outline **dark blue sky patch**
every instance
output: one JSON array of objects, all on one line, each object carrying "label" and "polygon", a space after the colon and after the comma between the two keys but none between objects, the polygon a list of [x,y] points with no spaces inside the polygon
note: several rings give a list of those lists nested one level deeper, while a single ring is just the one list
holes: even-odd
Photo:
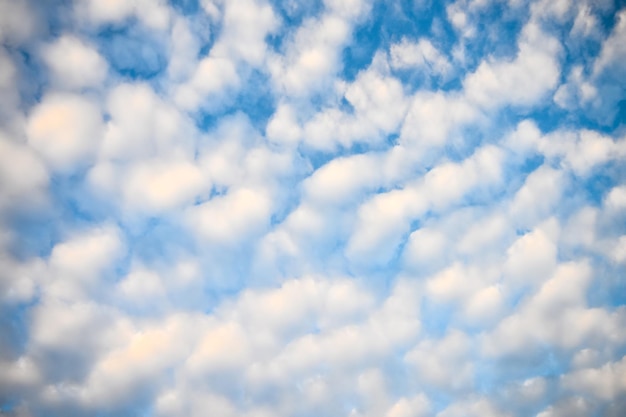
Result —
[{"label": "dark blue sky patch", "polygon": [[37,48],[34,44],[27,47],[21,48],[6,47],[6,51],[11,58],[19,75],[17,80],[20,99],[19,105],[24,112],[28,112],[34,105],[40,101],[49,86],[50,80],[44,62],[39,58]]},{"label": "dark blue sky patch", "polygon": [[384,2],[376,2],[374,5],[374,16],[355,28],[351,44],[343,50],[342,55],[343,70],[341,75],[345,80],[349,82],[354,80],[359,72],[369,66],[372,60],[374,55],[379,48],[385,35],[381,33],[382,23],[382,17],[386,11],[387,7]]},{"label": "dark blue sky patch", "polygon": [[542,165],[544,164],[545,160],[544,156],[540,154],[534,154],[524,159],[522,164],[518,169],[524,174],[528,174],[534,171]]},{"label": "dark blue sky patch", "polygon": [[626,77],[626,66],[618,61],[613,63],[609,67],[604,69],[600,75],[596,77],[596,85],[599,104],[596,104],[587,110],[589,117],[605,130],[612,130],[618,128],[626,123]]},{"label": "dark blue sky patch", "polygon": [[[399,42],[403,39],[416,40],[422,37],[429,37],[433,18],[444,11],[443,7],[438,3],[431,8],[417,9],[411,2],[402,0],[393,2],[375,2],[373,6],[373,12],[371,17],[355,27],[351,44],[345,48],[342,54],[343,70],[342,77],[348,81],[354,80],[359,72],[370,64],[375,54],[379,50],[388,51],[391,45]],[[436,43],[446,42],[446,38],[438,37]],[[449,30],[448,35],[453,36]]]},{"label": "dark blue sky patch", "polygon": [[301,2],[293,0],[272,0],[270,2],[276,16],[279,20],[279,27],[273,32],[267,35],[265,40],[269,49],[277,53],[285,53],[288,48],[295,39],[296,33],[301,26],[316,19],[320,19],[324,15],[325,9],[322,1],[317,0],[306,2]]},{"label": "dark blue sky patch", "polygon": [[282,51],[286,42],[292,39],[292,37],[305,20],[315,17],[320,17],[324,12],[324,6],[321,0],[302,1],[292,0],[271,0],[270,2],[275,13],[282,23],[278,31],[268,37],[268,44],[274,51]]},{"label": "dark blue sky patch", "polygon": [[218,38],[222,30],[222,21],[212,21],[208,16],[200,14],[201,15],[196,15],[191,19],[189,21],[190,28],[200,43],[200,48],[198,54],[198,59],[202,58],[208,55],[215,42]]},{"label": "dark blue sky patch", "polygon": [[460,162],[470,157],[483,142],[484,140],[484,130],[476,126],[469,126],[462,129],[457,133],[450,135],[450,140],[444,145],[444,152],[449,160],[455,162]]},{"label": "dark blue sky patch", "polygon": [[596,256],[593,258],[594,266],[594,285],[590,286],[587,296],[587,301],[590,307],[595,308],[602,308],[608,306],[615,308],[626,306],[626,280],[623,274],[624,270],[623,266],[608,262],[601,257]]},{"label": "dark blue sky patch", "polygon": [[320,150],[305,148],[301,152],[311,164],[312,169],[315,170],[319,168],[334,159],[335,157],[334,153]]},{"label": "dark blue sky patch", "polygon": [[35,211],[27,210],[18,210],[8,214],[7,219],[9,222],[11,231],[15,236],[9,247],[12,256],[19,260],[26,260],[32,257],[40,257],[47,258],[55,244],[59,241],[61,234],[61,227],[57,222],[60,216],[53,206],[53,211],[43,210],[40,209]]},{"label": "dark blue sky patch", "polygon": [[[538,343],[533,343],[525,350],[524,354],[514,355],[506,355],[493,361],[493,366],[491,374],[491,379],[499,384],[503,384],[514,381],[523,381],[529,378],[540,376],[548,379],[557,378],[568,369],[569,361],[569,355],[565,355],[556,348]],[[563,355],[559,359],[558,355]]]},{"label": "dark blue sky patch", "polygon": [[200,0],[169,0],[169,2],[173,8],[175,10],[185,16],[193,16],[197,14],[201,9]]},{"label": "dark blue sky patch", "polygon": [[246,84],[240,91],[235,101],[234,106],[237,110],[246,114],[254,127],[259,131],[263,131],[269,119],[274,113],[276,106],[276,99],[271,88],[271,81],[267,75],[256,70],[252,70],[250,74],[246,77]]},{"label": "dark blue sky patch", "polygon": [[[541,132],[546,133],[552,132],[563,128],[567,129],[573,126],[579,126],[581,114],[563,109],[555,105],[548,98],[542,106],[536,107],[529,111],[526,116],[534,121]],[[523,116],[513,111],[511,115]]]},{"label": "dark blue sky patch", "polygon": [[413,93],[418,90],[434,90],[438,84],[436,77],[432,77],[427,71],[417,68],[401,68],[392,70],[392,75],[401,82],[407,95]]},{"label": "dark blue sky patch", "polygon": [[543,155],[537,153],[523,154],[510,153],[506,155],[507,159],[502,171],[502,180],[503,188],[495,195],[499,198],[505,201],[512,198],[516,194],[526,181],[527,176],[543,165],[546,161]]},{"label": "dark blue sky patch", "polygon": [[271,88],[270,80],[267,74],[251,69],[240,75],[245,81],[242,87],[231,96],[223,99],[221,104],[228,103],[228,105],[224,105],[214,106],[210,104],[202,107],[191,115],[200,131],[205,132],[210,132],[215,130],[223,119],[240,114],[244,114],[249,120],[252,126],[258,131],[264,131],[268,121],[273,114],[276,107],[275,96]]},{"label": "dark blue sky patch", "polygon": [[466,66],[467,71],[473,72],[484,58],[488,57],[499,60],[512,60],[517,55],[518,49],[518,38],[521,29],[528,19],[527,13],[519,13],[512,14],[504,4],[495,1],[492,8],[480,11],[478,14],[468,18],[471,22],[475,22],[474,36],[464,40],[467,61]]},{"label": "dark blue sky patch", "polygon": [[439,32],[435,35],[432,31],[434,22],[437,21],[441,22],[446,20],[445,2],[435,1],[432,0],[422,1],[400,0],[391,4],[383,18],[385,27],[382,29],[385,34],[384,39],[390,43],[396,43],[405,37],[415,40],[424,37],[433,37],[437,38],[436,43],[441,42],[450,42],[455,38],[448,24],[444,25],[443,32]]},{"label": "dark blue sky patch", "polygon": [[[24,303],[4,303],[0,304],[0,338],[3,342],[0,348],[0,357],[4,360],[17,360],[25,351],[27,347],[29,339],[29,328],[30,322],[29,311],[37,302],[35,297],[35,301]],[[11,400],[0,393],[0,405]],[[6,277],[11,280],[18,277]],[[3,271],[0,274],[6,274],[9,272]],[[7,278],[3,277],[3,280]]]},{"label": "dark blue sky patch", "polygon": [[195,243],[193,239],[183,227],[165,216],[161,217],[136,218],[131,218],[125,219],[120,225],[126,236],[126,240],[132,245],[131,251],[133,257],[147,265],[158,262],[177,259],[180,253],[195,253]]},{"label": "dark blue sky patch", "polygon": [[198,129],[203,132],[208,132],[214,130],[218,126],[220,119],[221,121],[220,115],[212,114],[201,111],[192,115]]},{"label": "dark blue sky patch", "polygon": [[[626,8],[626,1],[622,0],[613,0],[615,1],[599,2],[590,2],[591,9],[594,15],[597,17],[604,36],[607,36],[611,33],[618,21],[619,12]],[[609,5],[609,7],[602,7],[603,4]]]},{"label": "dark blue sky patch", "polygon": [[49,189],[53,206],[57,209],[63,223],[80,225],[105,222],[110,216],[115,215],[114,202],[106,201],[93,193],[85,182],[86,172],[84,169],[70,174],[62,174],[54,175],[51,180]]},{"label": "dark blue sky patch", "polygon": [[626,178],[623,175],[621,178],[615,176],[621,171],[624,174],[626,170],[615,166],[615,164],[609,164],[614,166],[597,167],[592,171],[588,177],[578,179],[575,186],[579,188],[579,192],[587,198],[585,199],[595,206],[600,206],[610,189],[617,185]]},{"label": "dark blue sky patch", "polygon": [[574,66],[581,66],[584,70],[584,74],[587,78],[593,72],[593,65],[601,50],[602,46],[601,40],[590,36],[579,36],[574,38],[567,36],[562,42],[564,49],[565,58],[563,61],[563,66],[561,76],[564,81],[567,78]]},{"label": "dark blue sky patch", "polygon": [[73,2],[70,0],[48,0],[44,1],[32,0],[30,1],[32,9],[36,14],[37,21],[40,26],[38,30],[45,32],[45,36],[56,37],[61,35],[70,30],[74,29],[73,14]]},{"label": "dark blue sky patch", "polygon": [[134,79],[149,79],[159,75],[167,67],[167,60],[166,49],[161,41],[141,30],[134,27],[127,27],[120,29],[110,29],[101,33],[99,40],[99,48],[101,53],[108,61],[112,69],[121,75]]},{"label": "dark blue sky patch", "polygon": [[443,337],[446,332],[455,312],[455,308],[449,304],[439,303],[424,296],[421,301],[421,309],[420,316],[427,319],[421,321],[424,332],[432,337]]}]

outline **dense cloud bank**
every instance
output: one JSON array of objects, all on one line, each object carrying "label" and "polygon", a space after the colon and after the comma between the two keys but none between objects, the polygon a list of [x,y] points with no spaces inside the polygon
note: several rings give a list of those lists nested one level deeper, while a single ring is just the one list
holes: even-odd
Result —
[{"label": "dense cloud bank", "polygon": [[0,401],[0,416],[286,417],[291,416],[407,417],[622,416],[626,407],[626,10],[613,1],[526,0],[388,1],[198,0],[70,1],[0,0]]}]

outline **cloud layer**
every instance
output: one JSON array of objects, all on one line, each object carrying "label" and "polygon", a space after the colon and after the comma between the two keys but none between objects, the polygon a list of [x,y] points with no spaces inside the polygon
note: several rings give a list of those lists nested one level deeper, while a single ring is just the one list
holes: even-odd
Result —
[{"label": "cloud layer", "polygon": [[51,2],[0,0],[0,370],[0,414],[10,416],[347,416],[351,417],[558,416],[621,416],[626,408],[626,76],[626,10],[611,1],[485,0],[428,1],[152,0],[134,1],[82,0]]}]

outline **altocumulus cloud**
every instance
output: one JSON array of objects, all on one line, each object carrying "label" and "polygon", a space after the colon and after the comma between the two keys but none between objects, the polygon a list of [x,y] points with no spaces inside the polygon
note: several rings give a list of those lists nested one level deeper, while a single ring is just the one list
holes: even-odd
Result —
[{"label": "altocumulus cloud", "polygon": [[0,0],[0,416],[289,417],[293,416],[404,417],[623,416],[626,411],[626,20],[626,8],[611,0],[294,1],[290,0],[76,0],[66,1]]}]

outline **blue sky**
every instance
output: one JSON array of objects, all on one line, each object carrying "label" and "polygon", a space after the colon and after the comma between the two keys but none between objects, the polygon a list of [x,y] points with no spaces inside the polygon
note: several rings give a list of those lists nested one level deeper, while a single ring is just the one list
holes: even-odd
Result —
[{"label": "blue sky", "polygon": [[0,0],[0,370],[0,414],[9,416],[418,417],[622,416],[626,406],[626,11],[617,1],[369,0],[204,0],[68,1]]}]

